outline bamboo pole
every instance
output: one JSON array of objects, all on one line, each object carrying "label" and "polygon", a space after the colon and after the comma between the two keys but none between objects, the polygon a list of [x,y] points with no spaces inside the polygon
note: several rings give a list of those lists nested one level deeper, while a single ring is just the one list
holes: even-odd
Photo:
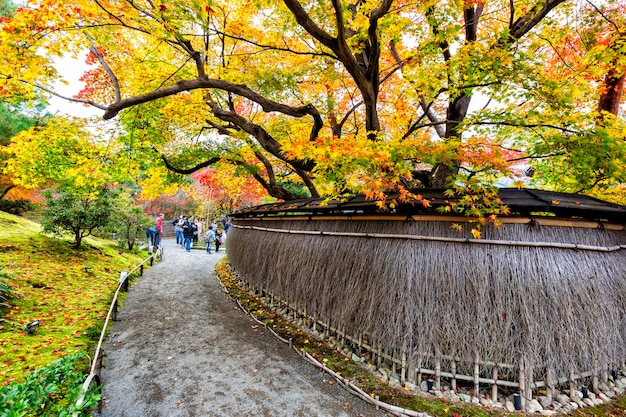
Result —
[{"label": "bamboo pole", "polygon": [[436,358],[435,365],[435,389],[440,391],[441,387],[441,361],[440,356]]},{"label": "bamboo pole", "polygon": [[457,390],[456,368],[456,360],[453,358],[451,362],[451,372],[452,376],[451,383],[451,387],[452,391],[456,392]]},{"label": "bamboo pole", "polygon": [[546,373],[546,378],[547,396],[549,399],[551,404],[552,404],[554,400],[555,390],[554,377],[554,373],[552,369],[548,369]]},{"label": "bamboo pole", "polygon": [[474,372],[473,376],[474,380],[474,396],[477,397],[479,396],[479,384],[480,370],[479,359],[477,355],[474,362]]},{"label": "bamboo pole", "polygon": [[498,387],[497,383],[498,377],[498,367],[493,365],[492,370],[492,378],[494,379],[494,383],[492,385],[492,393],[491,398],[492,396],[492,401],[497,402],[498,400]]},{"label": "bamboo pole", "polygon": [[597,396],[600,392],[599,388],[598,371],[598,365],[597,361],[594,361],[592,369],[592,389],[593,391]]},{"label": "bamboo pole", "polygon": [[518,384],[519,382],[519,392],[521,403],[521,410],[525,412],[526,406],[526,387],[527,389],[526,380],[525,368],[524,357],[520,358],[519,371]]}]

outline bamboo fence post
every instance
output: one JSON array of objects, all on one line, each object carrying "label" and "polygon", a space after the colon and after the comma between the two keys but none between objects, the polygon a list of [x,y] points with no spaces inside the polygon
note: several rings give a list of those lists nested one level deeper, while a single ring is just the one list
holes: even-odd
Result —
[{"label": "bamboo fence post", "polygon": [[417,370],[416,368],[417,374],[417,379],[416,383],[421,391],[421,385],[423,376],[422,371],[422,356],[418,351],[417,354]]},{"label": "bamboo fence post", "polygon": [[479,357],[477,356],[475,357],[474,366],[474,372],[473,376],[474,380],[474,396],[478,398],[479,394],[479,380],[480,372]]},{"label": "bamboo fence post", "polygon": [[402,386],[405,386],[406,380],[406,371],[407,361],[406,348],[406,344],[403,344],[402,351],[401,364],[401,368],[400,381]]},{"label": "bamboo fence post", "polygon": [[382,365],[382,344],[379,342],[378,341],[377,348],[377,356],[376,365],[378,369],[380,369]]},{"label": "bamboo fence post", "polygon": [[358,348],[358,352],[359,356],[362,356],[362,349],[363,337],[363,333],[361,332],[359,332],[359,335],[357,344]]},{"label": "bamboo fence post", "polygon": [[437,350],[435,361],[435,389],[440,391],[441,387],[441,353]]},{"label": "bamboo fence post", "polygon": [[492,385],[492,393],[491,398],[492,396],[492,401],[497,402],[498,400],[498,386],[497,382],[498,378],[498,368],[497,363],[493,365],[492,372],[492,379],[495,381]]},{"label": "bamboo fence post", "polygon": [[452,391],[456,392],[457,390],[456,367],[457,369],[456,359],[454,356],[451,360],[451,374],[452,372],[451,387]]},{"label": "bamboo fence post", "polygon": [[573,367],[571,370],[570,368],[569,383],[570,398],[574,398],[575,390],[575,375]]},{"label": "bamboo fence post", "polygon": [[526,393],[527,389],[526,380],[526,376],[524,360],[523,356],[520,360],[519,369],[519,388],[520,394],[521,410],[525,412],[526,400]]},{"label": "bamboo fence post", "polygon": [[598,370],[598,366],[597,361],[594,361],[594,363],[592,369],[592,391],[598,396],[600,392],[599,389]]},{"label": "bamboo fence post", "polygon": [[601,373],[601,380],[606,384],[608,381],[608,373],[607,369],[608,365],[606,365],[602,368]]},{"label": "bamboo fence post", "polygon": [[415,375],[414,368],[415,368],[414,363],[414,355],[410,348],[408,351],[407,362],[406,377],[408,382],[412,384],[415,384],[415,380],[414,375]]},{"label": "bamboo fence post", "polygon": [[547,396],[549,399],[551,404],[552,404],[554,400],[555,390],[555,382],[554,373],[552,369],[548,369],[546,373],[546,380]]}]

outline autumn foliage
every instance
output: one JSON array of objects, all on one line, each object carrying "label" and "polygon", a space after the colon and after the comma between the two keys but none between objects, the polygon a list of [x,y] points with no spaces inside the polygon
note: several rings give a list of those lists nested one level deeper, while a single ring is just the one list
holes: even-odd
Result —
[{"label": "autumn foliage", "polygon": [[[118,121],[117,138],[127,161],[141,161],[141,176],[151,194],[208,167],[256,180],[272,197],[284,199],[364,193],[371,198],[382,198],[392,189],[407,197],[418,187],[527,185],[594,193],[624,183],[626,125],[622,116],[626,17],[623,0],[581,4],[566,0],[464,1],[415,2],[381,0],[371,2],[325,1],[217,1],[208,6],[195,1],[81,1],[69,3],[48,0],[24,4],[14,17],[0,22],[0,96],[26,98],[41,90],[102,109],[104,118]],[[63,69],[55,67],[54,58],[86,56],[82,91],[67,92],[53,83],[62,78]],[[536,174],[532,179],[522,174],[531,166]]]}]

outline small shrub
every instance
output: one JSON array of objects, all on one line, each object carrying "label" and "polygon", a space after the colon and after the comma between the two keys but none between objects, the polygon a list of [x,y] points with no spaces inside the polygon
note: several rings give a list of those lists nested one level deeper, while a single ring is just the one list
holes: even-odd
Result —
[{"label": "small shrub", "polygon": [[85,374],[76,370],[85,355],[80,353],[67,356],[56,361],[43,368],[39,369],[28,374],[24,383],[12,384],[0,388],[0,416],[52,416],[67,417],[75,413],[80,416],[89,416],[91,409],[95,408],[100,398],[100,394],[95,390],[91,389],[86,395],[84,401],[80,407],[75,406],[80,395],[82,384],[86,378]]},{"label": "small shrub", "polygon": [[35,210],[35,205],[30,201],[25,199],[11,200],[2,199],[0,202],[0,210],[15,215],[22,216],[26,213]]}]

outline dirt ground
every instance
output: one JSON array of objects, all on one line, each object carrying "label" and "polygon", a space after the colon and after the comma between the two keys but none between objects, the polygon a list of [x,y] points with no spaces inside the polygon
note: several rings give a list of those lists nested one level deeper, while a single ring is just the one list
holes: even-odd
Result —
[{"label": "dirt ground", "polygon": [[231,301],[226,298],[215,278],[214,267],[222,255],[199,250],[186,251],[175,246],[173,240],[164,240],[164,260],[156,264],[132,285],[124,305],[105,345],[105,367],[102,372],[104,407],[100,417],[161,416],[322,416],[342,417],[387,415],[344,391],[338,384],[329,384],[330,377],[304,361],[295,352],[258,326]]}]

